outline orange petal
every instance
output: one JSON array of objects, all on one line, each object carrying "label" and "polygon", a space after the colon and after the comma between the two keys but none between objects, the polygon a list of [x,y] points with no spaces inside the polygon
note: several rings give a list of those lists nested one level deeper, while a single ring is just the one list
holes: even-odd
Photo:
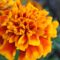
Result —
[{"label": "orange petal", "polygon": [[43,56],[45,56],[49,53],[51,52],[52,42],[51,42],[49,38],[49,40],[45,38],[41,37],[40,36],[40,40],[42,47],[43,45]]},{"label": "orange petal", "polygon": [[1,35],[0,37],[0,48],[1,50],[4,46],[6,42],[6,39],[5,41]]},{"label": "orange petal", "polygon": [[39,47],[33,46],[29,46],[26,51],[26,56],[25,56],[27,60],[31,60],[30,59],[34,60],[41,57],[43,53],[43,50],[41,44]]},{"label": "orange petal", "polygon": [[7,16],[0,16],[0,24],[2,24],[6,22],[7,20]]},{"label": "orange petal", "polygon": [[4,56],[9,60],[13,60],[16,52],[16,49],[13,42],[11,45],[9,42],[6,42],[6,43],[2,49],[0,49],[0,54]]},{"label": "orange petal", "polygon": [[1,27],[0,25],[0,35],[3,35],[6,31],[7,27],[5,26]]},{"label": "orange petal", "polygon": [[20,51],[20,53],[18,54],[20,54],[18,58],[18,60],[37,60],[34,58],[30,59],[32,58],[29,58],[25,59],[27,58],[25,58],[26,52],[22,51]]},{"label": "orange petal", "polygon": [[8,41],[9,39],[9,43],[12,43],[18,40],[19,36],[15,35],[12,31],[12,33],[9,33],[7,39]]},{"label": "orange petal", "polygon": [[25,52],[24,51],[20,51],[20,56],[19,54],[18,60],[26,60],[24,59],[25,55]]}]

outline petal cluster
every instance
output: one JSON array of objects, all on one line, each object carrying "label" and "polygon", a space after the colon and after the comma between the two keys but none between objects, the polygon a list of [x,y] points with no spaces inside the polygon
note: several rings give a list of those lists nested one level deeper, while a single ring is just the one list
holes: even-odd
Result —
[{"label": "petal cluster", "polygon": [[[0,8],[1,6],[0,17],[0,54],[4,55],[8,60],[14,60],[15,52],[16,54],[16,49],[20,50],[20,54],[18,60],[28,60],[32,59],[30,60],[35,60],[43,56],[45,57],[48,53],[50,53],[52,49],[51,50],[52,46],[52,43],[51,38],[53,38],[57,37],[57,30],[56,30],[59,24],[58,23],[55,19],[55,21],[52,21],[52,17],[48,15],[50,13],[44,9],[39,9],[36,7],[31,3],[29,1],[29,4],[28,2],[26,6],[21,4],[22,3],[18,0],[16,0],[14,3],[12,0],[8,0],[10,1],[6,0],[8,1],[6,2],[5,0],[3,3],[0,3],[1,4]],[[9,2],[8,5],[8,6],[9,7],[5,6],[7,2],[8,2]]]}]

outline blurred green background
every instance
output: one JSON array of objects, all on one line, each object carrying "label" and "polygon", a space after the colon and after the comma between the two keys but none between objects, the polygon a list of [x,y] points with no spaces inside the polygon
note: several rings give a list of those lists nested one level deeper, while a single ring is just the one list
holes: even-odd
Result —
[{"label": "blurred green background", "polygon": [[[52,40],[53,44],[52,48],[52,52],[45,57],[43,57],[40,59],[37,60],[60,60],[60,25],[57,30],[58,30],[58,34],[57,38],[53,39]],[[43,5],[44,8],[50,12],[50,16],[51,14],[54,18],[55,19],[57,18],[55,17],[59,15],[54,15],[54,9],[52,12],[50,5],[49,6],[46,2],[48,1],[46,0],[34,0],[36,1]],[[18,60],[19,51],[17,51],[16,55],[14,60]],[[0,60],[7,60],[4,56],[0,55]],[[22,3],[25,4],[27,2],[24,0],[22,0]],[[59,22],[59,17],[58,20]],[[59,8],[59,7],[58,6],[58,8]]]}]

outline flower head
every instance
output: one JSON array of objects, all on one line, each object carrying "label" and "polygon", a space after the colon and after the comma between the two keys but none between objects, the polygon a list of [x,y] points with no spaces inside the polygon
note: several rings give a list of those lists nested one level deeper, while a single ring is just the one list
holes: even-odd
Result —
[{"label": "flower head", "polygon": [[[56,21],[52,21],[52,17],[48,15],[50,13],[44,9],[39,9],[33,5],[33,4],[29,2],[26,6],[22,5],[20,1],[18,0],[15,2],[14,3],[11,8],[3,10],[2,11],[2,15],[0,15],[0,34],[1,38],[0,40],[0,44],[2,47],[1,49],[0,47],[0,52],[1,50],[0,54],[5,55],[6,53],[6,57],[10,56],[9,57],[8,59],[10,60],[11,56],[12,58],[12,60],[14,60],[13,58],[16,52],[16,49],[19,49],[20,50],[20,54],[18,60],[28,60],[32,59],[30,60],[35,60],[41,57],[41,56],[45,56],[49,53],[51,52],[52,43],[51,38],[53,38],[57,37],[57,33],[56,29],[58,26],[58,22]],[[3,52],[5,53],[2,53]]]}]

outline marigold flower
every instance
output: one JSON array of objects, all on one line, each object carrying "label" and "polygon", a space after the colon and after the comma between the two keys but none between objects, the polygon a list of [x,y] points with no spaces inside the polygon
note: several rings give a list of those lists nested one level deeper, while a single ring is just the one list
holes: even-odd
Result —
[{"label": "marigold flower", "polygon": [[41,57],[41,56],[45,56],[44,57],[49,53],[51,52],[52,48],[52,43],[51,38],[53,38],[57,37],[57,30],[56,30],[58,26],[59,25],[57,21],[52,21],[52,17],[48,15],[50,13],[44,9],[39,9],[36,7],[31,3],[29,1],[29,4],[28,2],[26,6],[22,5],[20,1],[18,0],[17,0],[14,2],[11,0],[9,0],[9,4],[10,6],[12,1],[12,7],[8,9],[5,9],[1,10],[0,21],[0,47],[1,45],[0,50],[0,54],[4,55],[8,60],[14,60],[15,52],[16,54],[16,49],[19,49],[20,50],[20,54],[18,60],[28,60],[32,59],[30,60],[35,60]]}]

